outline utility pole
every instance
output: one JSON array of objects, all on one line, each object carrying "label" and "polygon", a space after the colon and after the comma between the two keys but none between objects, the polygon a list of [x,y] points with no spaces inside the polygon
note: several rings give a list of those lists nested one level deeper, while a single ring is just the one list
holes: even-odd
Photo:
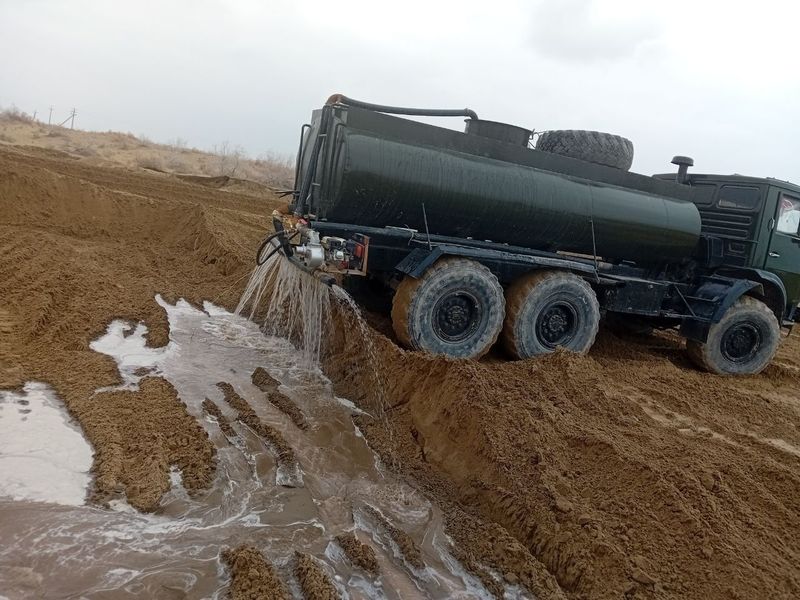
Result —
[{"label": "utility pole", "polygon": [[39,111],[35,110],[34,111],[32,118],[33,121],[36,121],[37,112]]},{"label": "utility pole", "polygon": [[74,129],[74,120],[77,113],[75,108],[73,108],[71,114],[71,124],[70,128],[73,129]]},{"label": "utility pole", "polygon": [[53,113],[54,106],[51,105],[49,108],[48,125],[51,125],[52,111]]}]

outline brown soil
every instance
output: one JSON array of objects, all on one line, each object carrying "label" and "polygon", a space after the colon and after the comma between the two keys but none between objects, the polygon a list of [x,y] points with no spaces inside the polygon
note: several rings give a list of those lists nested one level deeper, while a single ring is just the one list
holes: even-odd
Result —
[{"label": "brown soil", "polygon": [[296,551],[294,562],[294,572],[300,584],[304,597],[308,600],[339,600],[340,596],[338,592],[328,576],[322,568],[310,555]]},{"label": "brown soil", "polygon": [[404,531],[396,527],[383,516],[378,510],[373,507],[368,505],[364,505],[361,510],[378,525],[377,526],[385,531],[398,547],[401,552],[410,565],[421,570],[425,566],[419,549],[413,539]]},{"label": "brown soil", "polygon": [[308,429],[308,423],[303,413],[297,405],[293,401],[278,390],[279,383],[273,378],[262,368],[258,367],[254,372],[252,376],[252,382],[267,395],[267,399],[277,408],[287,415],[298,428],[302,430]]},{"label": "brown soil", "polygon": [[[192,494],[211,484],[214,471],[215,448],[200,425],[186,410],[171,384],[162,378],[149,377],[141,380],[138,391],[119,391],[98,393],[93,399],[95,403],[80,413],[84,419],[84,431],[96,449],[94,464],[95,483],[93,494],[95,502],[103,502],[124,491],[130,504],[140,510],[151,511],[157,508],[161,495],[170,489],[169,470],[172,465],[180,469],[184,487]],[[147,414],[147,419],[136,418],[141,413]]]},{"label": "brown soil", "polygon": [[0,388],[14,388],[31,379],[50,383],[83,428],[96,453],[94,499],[102,500],[124,491],[132,504],[147,511],[156,507],[171,464],[184,469],[184,482],[190,490],[204,485],[213,470],[213,449],[204,432],[176,398],[172,387],[159,379],[145,380],[140,391],[93,394],[96,388],[120,383],[114,360],[90,350],[89,345],[116,318],[146,322],[150,329],[148,339],[153,346],[166,344],[168,330],[164,312],[153,300],[157,293],[199,302],[208,298],[229,306],[238,300],[237,280],[247,276],[250,267],[245,246],[254,247],[266,226],[263,203],[249,197],[225,194],[162,177],[132,173],[120,168],[96,168],[81,160],[65,160],[62,155],[30,149],[22,150],[0,146],[0,310],[3,342],[0,347]]},{"label": "brown soil", "polygon": [[154,173],[173,173],[189,182],[222,190],[250,194],[269,199],[273,195],[268,186],[284,189],[291,187],[294,171],[289,158],[275,155],[267,155],[254,160],[246,157],[235,147],[224,148],[219,147],[210,152],[188,147],[185,141],[176,140],[173,144],[158,144],[144,137],[122,132],[97,132],[46,125],[10,111],[2,111],[0,115],[0,147],[7,143],[41,149],[50,154],[101,166],[123,165],[132,170],[147,170]]},{"label": "brown soil", "polygon": [[503,598],[503,589],[483,565],[490,567],[500,574],[505,582],[512,585],[520,585],[534,593],[534,597],[561,600],[566,597],[554,578],[547,570],[544,565],[534,558],[526,547],[499,525],[482,521],[467,513],[458,507],[450,507],[447,516],[447,531],[457,542],[453,554],[469,571],[478,577],[487,588],[491,592],[498,598]]},{"label": "brown soil", "polygon": [[231,572],[231,582],[229,590],[229,597],[233,600],[288,600],[290,597],[284,585],[280,580],[273,565],[268,562],[260,551],[253,546],[244,545],[231,549],[223,550],[222,557]]},{"label": "brown soil", "polygon": [[352,564],[364,570],[373,576],[377,576],[379,572],[379,565],[373,548],[359,540],[353,532],[336,536],[336,540]]},{"label": "brown soil", "polygon": [[[775,364],[757,378],[722,378],[698,372],[687,363],[678,340],[669,335],[623,340],[604,331],[588,358],[559,353],[540,359],[514,362],[446,360],[401,350],[388,340],[376,334],[390,417],[388,422],[360,421],[372,445],[393,465],[415,477],[424,489],[458,503],[469,514],[501,526],[556,579],[561,589],[574,598],[611,598],[626,594],[656,594],[685,598],[757,597],[765,588],[781,599],[795,597],[800,589],[800,540],[785,533],[800,530],[800,443],[796,337],[786,341]],[[358,399],[366,408],[374,404],[373,378],[358,351],[344,341],[351,328],[340,318],[333,342],[327,346],[326,371],[332,375],[342,395]],[[523,573],[517,564],[495,568],[521,582],[532,573],[540,586],[550,587],[542,572],[527,561]],[[454,522],[450,533],[476,555],[486,546],[485,532],[477,538]]]},{"label": "brown soil", "polygon": [[223,391],[225,400],[229,405],[237,411],[238,415],[237,419],[251,429],[265,441],[275,451],[278,461],[288,465],[293,465],[297,462],[294,452],[281,433],[261,420],[246,400],[237,393],[229,383],[221,382],[216,385]]},{"label": "brown soil", "polygon": [[[688,363],[680,341],[673,336],[621,337],[602,329],[588,357],[560,354],[512,363],[492,354],[480,362],[448,360],[402,350],[382,334],[372,334],[379,364],[366,355],[349,318],[334,318],[322,365],[339,393],[370,410],[383,401],[387,420],[357,419],[369,442],[392,467],[412,480],[443,509],[458,559],[486,581],[487,567],[543,598],[651,597],[703,599],[800,597],[800,347],[796,334],[785,340],[773,365],[757,377],[723,378],[699,372]],[[94,497],[101,500],[123,490],[134,505],[147,510],[157,505],[170,464],[181,468],[187,487],[200,490],[213,471],[214,455],[206,435],[188,415],[169,385],[158,378],[145,378],[140,391],[92,394],[99,387],[120,383],[114,361],[88,348],[114,318],[147,322],[151,345],[165,345],[168,331],[164,313],[153,300],[154,295],[235,306],[276,203],[181,181],[164,174],[136,173],[45,150],[0,148],[0,388],[16,388],[33,379],[50,383],[83,428],[96,451]],[[384,318],[369,316],[380,331],[390,331]],[[377,390],[376,368],[384,387]]]},{"label": "brown soil", "polygon": [[[393,428],[388,429],[385,422],[376,421],[363,417],[355,418],[356,423],[370,441],[371,446],[391,463],[395,469],[411,478],[427,494],[438,501],[446,516],[446,530],[455,542],[454,554],[466,569],[482,580],[497,598],[503,598],[502,589],[483,565],[501,574],[509,583],[522,585],[533,593],[536,598],[560,600],[566,598],[555,578],[531,552],[503,527],[465,510],[458,504],[459,490],[451,481],[425,461],[416,439],[416,429],[407,421],[408,415],[397,415],[397,421],[392,417]],[[400,436],[396,432],[404,429],[412,434]]]},{"label": "brown soil", "polygon": [[214,418],[224,435],[229,439],[236,437],[236,433],[225,416],[214,402],[207,398],[203,401],[202,405],[204,412]]}]

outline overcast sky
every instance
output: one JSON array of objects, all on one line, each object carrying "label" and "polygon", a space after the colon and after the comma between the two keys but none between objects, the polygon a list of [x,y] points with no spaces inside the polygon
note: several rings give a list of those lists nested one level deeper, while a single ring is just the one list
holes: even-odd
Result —
[{"label": "overcast sky", "polygon": [[59,120],[77,107],[76,125],[86,129],[131,131],[161,142],[180,137],[203,149],[225,140],[243,146],[253,157],[265,151],[294,153],[300,126],[334,92],[373,102],[410,106],[472,108],[483,118],[514,123],[539,130],[562,128],[604,130],[629,137],[635,144],[634,170],[645,173],[673,171],[670,159],[675,153],[694,156],[697,171],[752,174],[800,181],[800,4],[792,1],[610,0],[377,1],[223,0],[100,1],[0,0],[0,104],[46,116],[50,104]]}]

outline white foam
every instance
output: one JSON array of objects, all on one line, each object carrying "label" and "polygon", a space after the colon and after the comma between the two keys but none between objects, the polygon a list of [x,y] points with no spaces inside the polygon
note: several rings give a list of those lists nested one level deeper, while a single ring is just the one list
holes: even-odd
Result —
[{"label": "white foam", "polygon": [[136,374],[143,368],[155,374],[159,372],[158,367],[168,355],[177,351],[176,343],[170,342],[165,348],[152,348],[147,346],[146,334],[149,330],[142,322],[133,327],[130,323],[116,319],[108,327],[105,335],[90,343],[90,348],[100,353],[113,356],[118,364],[119,372],[123,381],[122,385],[99,388],[97,392],[116,390],[136,390],[141,376]]},{"label": "white foam", "polygon": [[93,451],[77,427],[72,424],[69,416],[49,386],[41,383],[29,382],[24,387],[22,392],[0,391],[0,496],[6,496],[18,500],[33,500],[68,505],[83,505],[90,481],[90,472]]}]

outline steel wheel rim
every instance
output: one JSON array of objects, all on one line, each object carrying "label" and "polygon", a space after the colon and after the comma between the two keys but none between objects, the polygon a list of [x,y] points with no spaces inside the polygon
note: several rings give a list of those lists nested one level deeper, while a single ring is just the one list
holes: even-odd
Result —
[{"label": "steel wheel rim", "polygon": [[433,328],[437,336],[445,342],[460,342],[470,337],[478,328],[483,312],[481,304],[473,294],[463,290],[457,290],[444,295],[437,301],[433,311]]},{"label": "steel wheel rim", "polygon": [[721,341],[721,348],[723,356],[728,360],[738,364],[745,363],[753,359],[758,353],[763,341],[761,331],[754,323],[747,321],[746,322],[738,323],[727,329],[724,334]]},{"label": "steel wheel rim", "polygon": [[579,319],[577,310],[571,303],[564,301],[557,301],[548,305],[539,314],[536,321],[536,334],[541,344],[550,349],[554,349],[559,346],[565,346],[574,338],[578,328]]}]

